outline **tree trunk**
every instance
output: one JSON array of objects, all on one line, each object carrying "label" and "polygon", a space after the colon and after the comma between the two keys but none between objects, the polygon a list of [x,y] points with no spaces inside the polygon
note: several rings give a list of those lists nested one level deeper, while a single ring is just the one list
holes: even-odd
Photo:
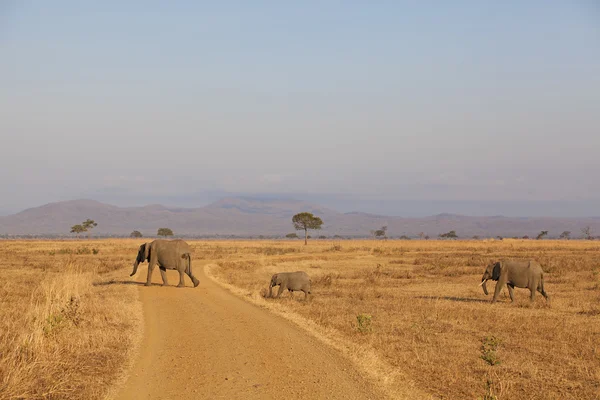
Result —
[{"label": "tree trunk", "polygon": [[307,245],[307,228],[305,228],[305,245]]}]

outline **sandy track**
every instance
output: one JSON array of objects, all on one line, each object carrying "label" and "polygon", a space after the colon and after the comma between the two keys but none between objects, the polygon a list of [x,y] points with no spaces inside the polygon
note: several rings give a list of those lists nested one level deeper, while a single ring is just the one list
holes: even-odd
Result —
[{"label": "sandy track", "polygon": [[[199,287],[194,289],[186,276],[187,288],[153,286],[140,288],[140,298],[143,304],[145,321],[145,335],[129,378],[116,399],[269,399],[273,398],[340,399],[377,399],[382,397],[370,383],[364,379],[351,363],[336,352],[289,322],[236,297],[220,287],[204,275],[202,263],[196,262],[193,268],[201,282]],[[169,282],[178,282],[177,272],[168,271]],[[144,268],[137,276],[138,281],[146,281]],[[159,272],[155,271],[152,282],[161,283]]]}]

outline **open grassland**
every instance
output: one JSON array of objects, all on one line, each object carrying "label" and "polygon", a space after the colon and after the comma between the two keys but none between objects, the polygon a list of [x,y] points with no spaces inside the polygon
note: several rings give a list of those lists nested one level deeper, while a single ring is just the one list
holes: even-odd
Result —
[{"label": "open grassland", "polygon": [[[312,241],[305,247],[299,242],[197,242],[193,244],[197,256],[215,260],[210,272],[219,280],[238,288],[238,292],[256,303],[283,313],[299,315],[301,320],[316,324],[330,339],[350,342],[355,346],[345,347],[350,357],[381,374],[380,382],[388,386],[388,392],[407,395],[406,387],[414,387],[413,398],[422,398],[423,391],[433,398],[454,399],[600,399],[600,242],[507,240],[501,241]],[[536,259],[545,269],[545,286],[552,300],[549,307],[539,292],[533,305],[529,303],[529,290],[515,288],[516,300],[512,305],[505,288],[498,304],[491,304],[478,285],[488,261],[500,258]],[[274,272],[304,270],[312,276],[314,298],[305,304],[302,293],[280,299],[263,299],[270,277]],[[367,356],[372,353],[376,354],[377,362]],[[495,283],[488,282],[492,292]]]},{"label": "open grassland", "polygon": [[[194,250],[194,260],[207,260],[211,274],[247,299],[311,327],[313,332],[338,347],[382,384],[389,393],[417,398],[472,399],[600,399],[600,242],[573,241],[323,241],[294,241],[188,241]],[[128,285],[130,266],[142,240],[22,241],[0,241],[0,399],[104,398],[123,375],[140,336],[142,311],[137,299],[137,285]],[[511,304],[505,289],[499,303],[492,305],[478,285],[486,263],[495,258],[532,258],[540,262],[546,272],[546,288],[553,301],[549,307],[538,293],[535,304],[529,305],[527,289],[516,289],[516,302]],[[263,298],[271,275],[276,272],[303,270],[312,275],[313,298],[303,303],[301,292],[291,299],[287,293],[279,300]],[[146,275],[143,266],[138,274]]]},{"label": "open grassland", "polygon": [[111,274],[129,264],[136,245],[127,241],[0,241],[0,399],[96,399],[105,397],[123,375],[131,354],[141,335],[141,306],[137,300],[137,288],[132,285],[109,285]]}]

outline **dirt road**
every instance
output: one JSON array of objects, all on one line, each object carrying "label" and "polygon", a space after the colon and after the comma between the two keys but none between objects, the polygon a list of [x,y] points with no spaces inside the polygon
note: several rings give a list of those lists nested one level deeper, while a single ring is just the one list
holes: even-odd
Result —
[{"label": "dirt road", "polygon": [[[337,353],[289,322],[238,298],[220,287],[204,275],[202,263],[196,262],[193,269],[201,282],[199,287],[194,289],[186,276],[187,288],[153,286],[140,288],[140,297],[144,307],[145,332],[139,355],[130,376],[117,399],[311,399],[377,399],[382,397],[356,370],[351,363]],[[178,282],[178,273],[168,271],[169,283]],[[146,271],[144,268],[136,278],[145,282]],[[160,283],[160,274],[156,269],[153,282]]]}]

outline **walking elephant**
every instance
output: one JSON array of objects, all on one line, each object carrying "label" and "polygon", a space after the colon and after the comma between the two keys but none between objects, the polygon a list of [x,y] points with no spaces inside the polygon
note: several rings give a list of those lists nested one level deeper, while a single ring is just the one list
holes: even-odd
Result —
[{"label": "walking elephant", "polygon": [[311,280],[307,273],[303,271],[299,271],[295,272],[285,272],[274,274],[271,279],[269,287],[269,291],[268,298],[272,297],[272,288],[279,285],[279,289],[276,298],[279,298],[286,288],[289,292],[298,291],[302,291],[305,295],[305,301],[308,297],[308,294],[311,294]]},{"label": "walking elephant", "polygon": [[192,273],[191,247],[184,241],[179,239],[175,240],[167,240],[159,239],[148,243],[142,244],[139,248],[137,257],[133,265],[133,271],[130,276],[135,275],[139,264],[148,261],[148,272],[146,286],[150,286],[153,270],[157,264],[159,267],[164,286],[168,285],[166,273],[166,269],[178,270],[180,277],[178,287],[184,287],[184,272],[192,280],[194,287],[198,286],[199,282]]},{"label": "walking elephant", "polygon": [[514,301],[514,295],[513,291],[514,287],[523,288],[528,288],[530,291],[530,301],[534,302],[536,291],[539,291],[545,298],[548,303],[550,300],[544,289],[544,273],[540,265],[536,261],[532,261],[502,260],[504,261],[493,262],[488,265],[482,277],[481,285],[485,294],[488,295],[486,283],[489,279],[497,281],[492,302],[496,302],[503,286],[507,285],[511,301]]}]

